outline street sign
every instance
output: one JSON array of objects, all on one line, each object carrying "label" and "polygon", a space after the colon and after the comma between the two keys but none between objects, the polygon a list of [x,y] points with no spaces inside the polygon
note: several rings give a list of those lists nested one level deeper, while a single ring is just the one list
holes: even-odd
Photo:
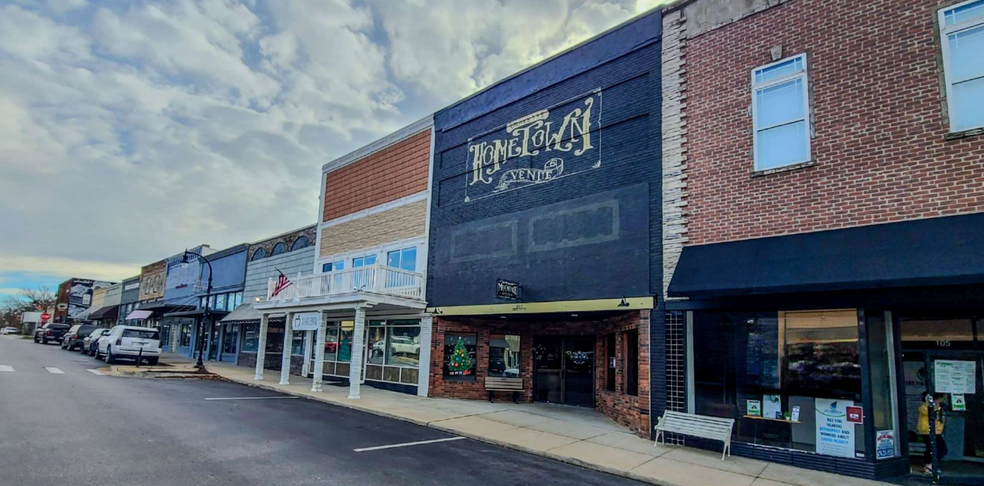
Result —
[{"label": "street sign", "polygon": [[51,316],[49,313],[46,312],[40,315],[42,322],[45,322],[49,320]]},{"label": "street sign", "polygon": [[496,285],[497,292],[496,293],[498,299],[515,300],[520,300],[520,285],[516,282],[509,281],[497,278]]}]

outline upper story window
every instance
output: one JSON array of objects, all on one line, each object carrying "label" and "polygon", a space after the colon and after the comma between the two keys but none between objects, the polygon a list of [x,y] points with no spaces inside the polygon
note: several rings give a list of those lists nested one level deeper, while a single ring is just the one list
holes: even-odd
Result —
[{"label": "upper story window", "polygon": [[271,252],[271,256],[274,256],[282,254],[286,252],[286,248],[284,244],[284,243],[281,242],[276,244],[273,248]]},{"label": "upper story window", "polygon": [[386,265],[391,267],[398,268],[409,271],[415,271],[416,269],[417,248],[415,247],[403,248],[405,249],[391,251],[387,252],[387,261]]},{"label": "upper story window", "polygon": [[335,261],[337,262],[324,263],[322,266],[322,272],[327,273],[335,271],[340,271],[344,269],[344,261]]},{"label": "upper story window", "polygon": [[805,55],[798,56],[757,68],[752,71],[752,104],[754,135],[754,167],[756,171],[767,170],[810,161],[811,157],[809,118],[810,119],[807,72],[807,60]]},{"label": "upper story window", "polygon": [[290,251],[293,251],[305,248],[309,246],[309,239],[305,236],[299,236],[294,242],[291,247]]},{"label": "upper story window", "polygon": [[984,0],[973,0],[939,11],[942,38],[941,40],[951,133],[984,127],[984,53]]},{"label": "upper story window", "polygon": [[376,264],[377,259],[377,255],[373,254],[362,257],[353,258],[352,263],[352,268],[359,268],[365,266],[370,266]]},{"label": "upper story window", "polygon": [[262,248],[258,248],[253,254],[250,261],[256,261],[265,257],[266,255],[265,250]]}]

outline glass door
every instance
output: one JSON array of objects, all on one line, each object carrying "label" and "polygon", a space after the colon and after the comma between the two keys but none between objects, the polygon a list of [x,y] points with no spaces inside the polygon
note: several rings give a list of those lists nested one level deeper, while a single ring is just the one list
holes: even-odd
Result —
[{"label": "glass door", "polygon": [[235,361],[238,349],[239,337],[239,326],[232,324],[225,324],[224,326],[222,337],[222,354],[221,359],[224,361]]},{"label": "glass door", "polygon": [[534,360],[534,400],[539,402],[558,403],[563,403],[562,378],[563,359],[562,348],[562,339],[555,337],[535,337],[533,346]]},{"label": "glass door", "polygon": [[595,344],[593,338],[570,338],[564,340],[564,364],[563,368],[564,390],[564,404],[582,407],[593,407],[594,387],[594,352]]},{"label": "glass door", "polygon": [[[984,352],[979,350],[975,329],[978,322],[969,318],[902,318],[901,323],[907,430],[909,434],[909,461],[913,473],[926,474],[931,461],[930,451],[935,442],[941,484],[984,484],[984,366]],[[935,441],[930,429],[932,415],[938,416]],[[931,414],[927,401],[931,396],[936,414]]]}]

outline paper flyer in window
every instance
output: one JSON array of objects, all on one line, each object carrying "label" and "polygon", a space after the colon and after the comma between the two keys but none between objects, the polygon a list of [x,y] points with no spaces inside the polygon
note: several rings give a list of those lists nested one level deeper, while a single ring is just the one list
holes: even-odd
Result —
[{"label": "paper flyer in window", "polygon": [[750,416],[761,416],[762,412],[761,401],[757,400],[746,400],[746,414]]},{"label": "paper flyer in window", "polygon": [[782,410],[781,397],[780,395],[773,395],[767,394],[763,396],[763,416],[768,418],[781,419],[783,418]]}]

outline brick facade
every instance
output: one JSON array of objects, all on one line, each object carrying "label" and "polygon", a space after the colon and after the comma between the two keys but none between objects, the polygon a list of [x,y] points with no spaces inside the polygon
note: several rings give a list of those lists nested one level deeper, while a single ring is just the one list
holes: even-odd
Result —
[{"label": "brick facade", "polygon": [[327,221],[389,202],[427,190],[430,153],[431,130],[427,129],[410,136],[358,160],[358,162],[350,164],[328,173],[326,177],[326,186],[322,221]]},{"label": "brick facade", "polygon": [[[827,2],[820,0],[788,0],[717,28],[696,14],[709,15],[709,1],[686,6],[689,38],[686,45],[686,165],[689,244],[701,244],[984,211],[984,135],[947,140],[948,122],[940,79],[942,70],[936,21],[936,10],[955,1],[875,0],[864,2]],[[807,53],[813,122],[812,167],[753,177],[750,70],[773,61],[769,49],[781,47],[783,58]]]},{"label": "brick facade", "polygon": [[335,254],[381,245],[391,242],[423,236],[425,232],[427,201],[424,199],[342,223],[324,227],[321,234],[320,256],[325,257]]},{"label": "brick facade", "polygon": [[[558,320],[542,319],[523,321],[513,319],[448,317],[435,318],[430,366],[430,396],[461,399],[488,400],[489,394],[485,389],[485,379],[488,371],[490,334],[517,334],[521,336],[520,353],[520,375],[523,380],[524,391],[518,396],[521,402],[533,402],[533,340],[538,336],[590,336],[595,338],[594,367],[595,409],[644,437],[648,437],[650,428],[649,375],[649,311],[640,311],[592,320],[584,316],[581,320]],[[445,334],[455,332],[477,334],[476,359],[476,375],[474,381],[445,381],[443,374]],[[637,397],[625,394],[624,371],[624,335],[625,331],[637,331],[639,336],[638,363],[639,384]],[[612,392],[606,389],[606,335],[616,332],[617,348],[616,390]],[[496,392],[496,399],[511,400],[513,394]]]}]

